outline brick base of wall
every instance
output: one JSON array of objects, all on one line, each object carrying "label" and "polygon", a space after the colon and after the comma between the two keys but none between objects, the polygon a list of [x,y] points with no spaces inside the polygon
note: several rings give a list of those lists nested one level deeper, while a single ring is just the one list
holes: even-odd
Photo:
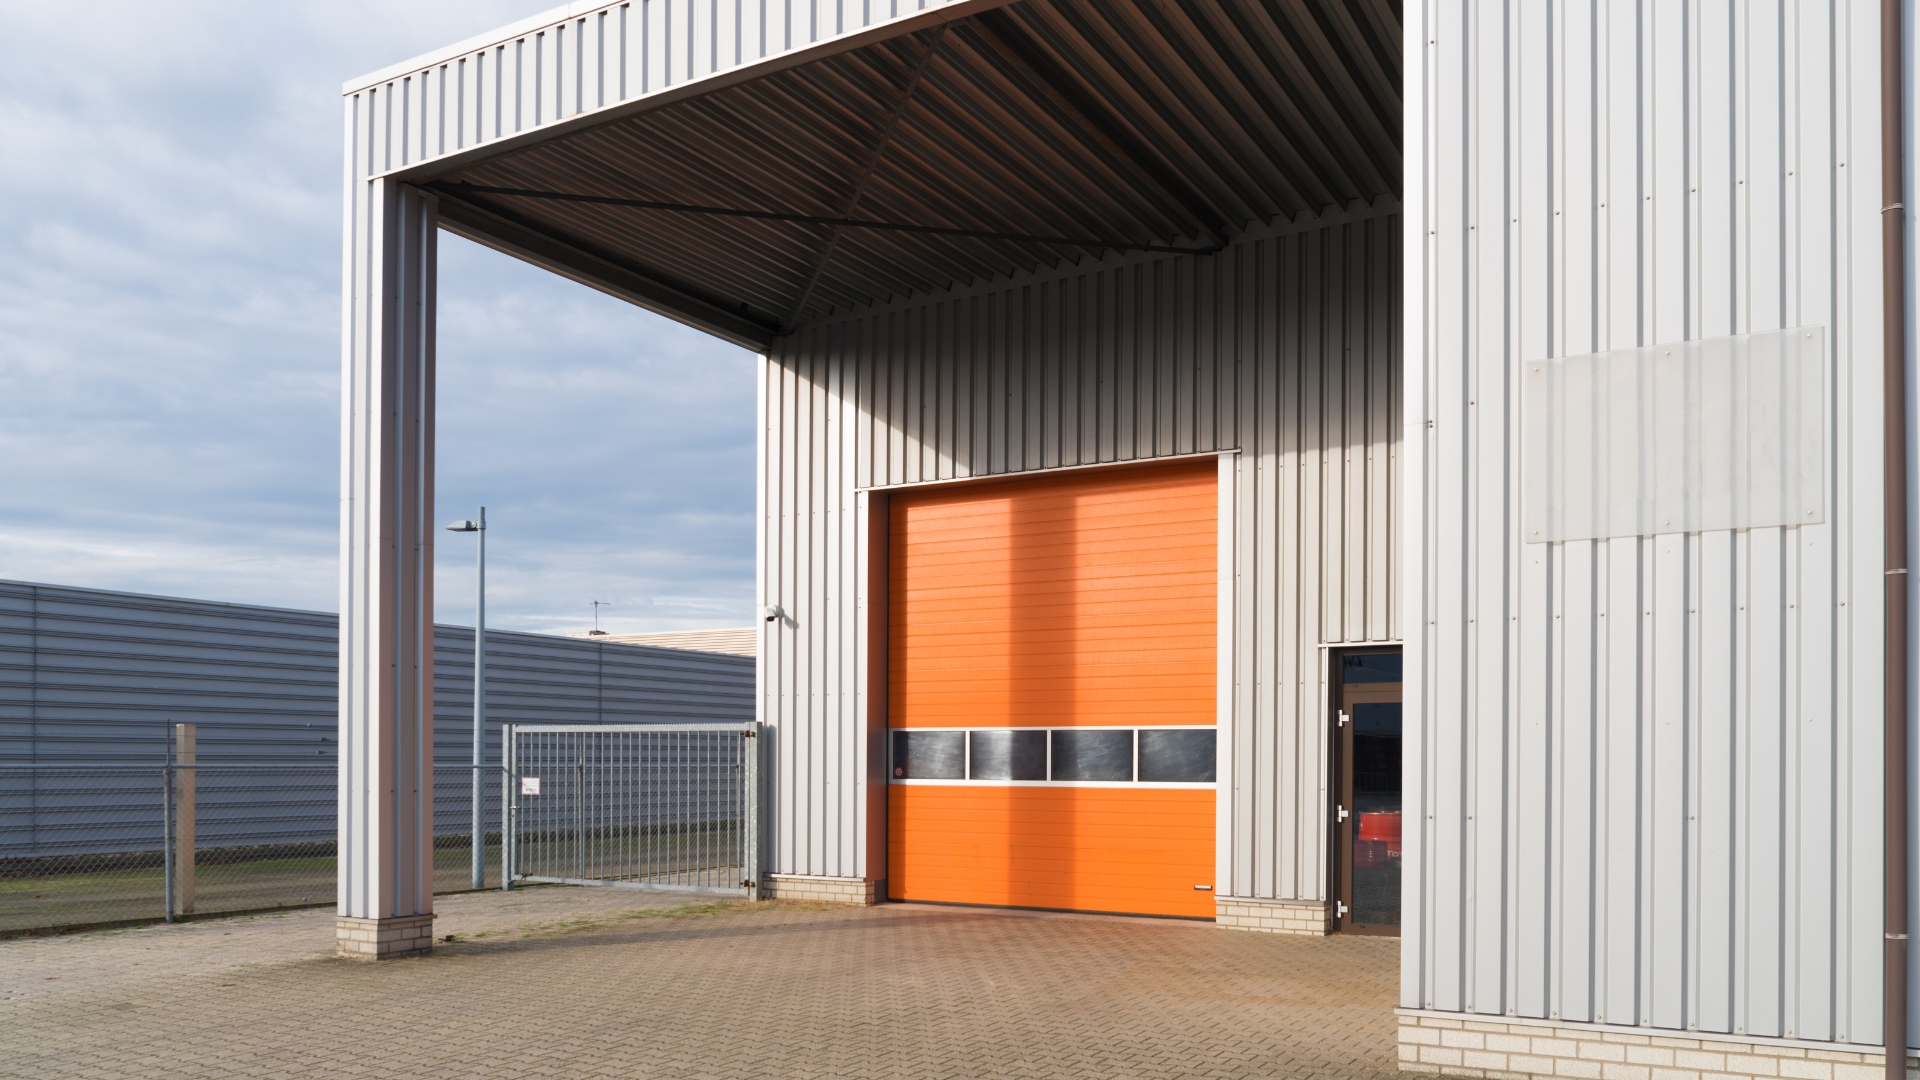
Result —
[{"label": "brick base of wall", "polygon": [[[1846,1045],[1714,1036],[1678,1037],[1644,1034],[1645,1029],[1535,1021],[1489,1021],[1456,1014],[1441,1016],[1426,1011],[1399,1009],[1399,1068],[1402,1072],[1509,1080],[1732,1080],[1739,1077],[1772,1080],[1884,1080],[1884,1054],[1837,1048]],[[1907,1077],[1920,1079],[1920,1059],[1908,1058]]]},{"label": "brick base of wall", "polygon": [[434,918],[432,914],[379,919],[340,917],[336,919],[338,955],[351,959],[373,961],[431,952],[433,940],[432,929]]},{"label": "brick base of wall", "polygon": [[796,900],[871,906],[885,898],[885,883],[852,878],[778,874],[766,874],[760,894],[762,898]]},{"label": "brick base of wall", "polygon": [[1276,900],[1238,897],[1216,896],[1216,925],[1229,929],[1311,936],[1326,936],[1330,931],[1327,905],[1320,902]]}]

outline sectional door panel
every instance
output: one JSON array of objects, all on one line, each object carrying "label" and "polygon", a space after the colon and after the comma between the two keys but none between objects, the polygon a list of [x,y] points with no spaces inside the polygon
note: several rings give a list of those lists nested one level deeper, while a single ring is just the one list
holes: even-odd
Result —
[{"label": "sectional door panel", "polygon": [[1211,917],[1214,856],[1213,740],[1217,622],[1217,464],[1208,460],[895,492],[889,504],[889,771],[888,893],[896,899]]}]

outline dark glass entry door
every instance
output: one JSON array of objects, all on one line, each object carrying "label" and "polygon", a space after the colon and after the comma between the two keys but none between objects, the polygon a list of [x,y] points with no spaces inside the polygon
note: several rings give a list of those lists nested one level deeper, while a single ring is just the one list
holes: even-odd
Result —
[{"label": "dark glass entry door", "polygon": [[1332,815],[1334,836],[1335,930],[1341,932],[1384,935],[1399,934],[1402,851],[1402,751],[1401,656],[1395,652],[1345,653],[1333,658],[1339,669],[1333,761],[1335,802]]}]

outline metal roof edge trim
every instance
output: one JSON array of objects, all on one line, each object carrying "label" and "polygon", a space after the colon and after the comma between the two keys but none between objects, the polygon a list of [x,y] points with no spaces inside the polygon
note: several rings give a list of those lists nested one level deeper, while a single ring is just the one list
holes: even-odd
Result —
[{"label": "metal roof edge trim", "polygon": [[515,40],[581,14],[617,6],[626,0],[576,0],[434,49],[409,59],[345,81],[342,85],[342,95],[346,96],[405,75],[430,68],[442,62],[491,46]]},{"label": "metal roof edge trim", "polygon": [[[1043,283],[1092,272],[1149,263],[1163,259],[1185,257],[1152,252],[1113,253],[1097,259],[1059,263],[1042,269],[1025,270],[932,292],[912,293],[900,298],[835,313],[798,325],[782,339],[803,331],[830,326],[936,302],[964,298],[1011,287]],[[1396,196],[1381,193],[1370,200],[1361,199],[1315,214],[1303,213],[1290,220],[1275,219],[1242,230],[1227,237],[1225,247],[1216,252],[1194,252],[1195,257],[1215,256],[1238,244],[1310,232],[1321,228],[1393,216],[1403,211],[1402,201]]]},{"label": "metal roof edge trim", "polygon": [[[719,71],[617,103],[449,153],[360,178],[408,181],[431,177],[587,129],[747,83],[938,24],[956,21],[988,10],[1011,5],[1019,0],[948,0],[936,6]],[[403,67],[402,75],[416,70]]]}]

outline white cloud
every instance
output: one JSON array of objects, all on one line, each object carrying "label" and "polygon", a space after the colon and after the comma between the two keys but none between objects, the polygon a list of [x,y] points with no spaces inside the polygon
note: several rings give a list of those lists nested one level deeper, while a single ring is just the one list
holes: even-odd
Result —
[{"label": "white cloud", "polygon": [[[337,534],[340,83],[347,78],[530,13],[531,7],[500,3],[183,3],[9,6],[0,11],[0,36],[15,46],[0,71],[0,192],[12,212],[0,220],[0,577],[320,609],[334,607]],[[443,239],[438,499],[443,520],[490,506],[490,624],[556,632],[590,624],[590,599],[614,600],[602,623],[617,630],[745,624],[751,618],[753,359],[742,351],[447,235]],[[471,617],[470,539],[440,535],[441,618]]]}]

